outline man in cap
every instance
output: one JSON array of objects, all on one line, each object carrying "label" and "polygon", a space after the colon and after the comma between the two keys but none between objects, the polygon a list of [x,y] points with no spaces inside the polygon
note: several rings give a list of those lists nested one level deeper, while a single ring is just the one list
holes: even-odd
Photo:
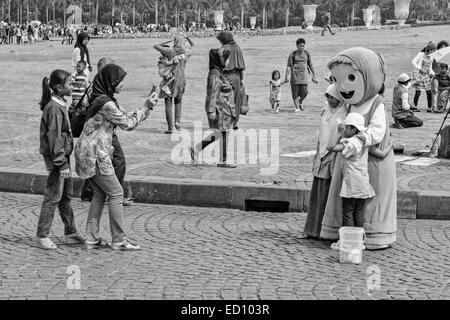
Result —
[{"label": "man in cap", "polygon": [[398,77],[398,82],[394,88],[393,93],[392,115],[395,122],[391,127],[399,129],[414,127],[420,127],[423,125],[423,121],[415,116],[411,110],[411,107],[409,103],[409,95],[408,90],[411,86],[411,79],[405,72]]}]

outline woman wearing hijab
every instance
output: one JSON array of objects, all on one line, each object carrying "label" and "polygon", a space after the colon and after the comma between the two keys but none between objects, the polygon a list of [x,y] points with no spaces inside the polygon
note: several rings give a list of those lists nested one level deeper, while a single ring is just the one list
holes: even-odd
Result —
[{"label": "woman wearing hijab", "polygon": [[328,88],[325,95],[327,100],[327,106],[321,111],[321,122],[317,146],[317,152],[313,161],[313,183],[310,195],[309,208],[304,230],[300,237],[303,238],[320,238],[321,228],[329,191],[333,170],[335,164],[336,154],[328,150],[328,145],[334,145],[340,140],[339,127],[339,122],[344,120],[347,114],[347,106],[337,90],[335,85],[331,84]]},{"label": "woman wearing hijab", "polygon": [[[366,48],[356,47],[341,52],[328,63],[332,78],[341,97],[348,106],[348,112],[357,113],[364,117],[366,130],[355,137],[348,139],[347,146],[351,152],[358,152],[363,144],[366,147],[375,147],[386,152],[391,144],[391,140],[389,124],[389,116],[382,98],[384,92],[386,76],[385,63],[382,56]],[[371,154],[368,159],[368,171],[370,183],[376,193],[375,197],[364,202],[364,228],[366,235],[365,247],[369,250],[375,250],[387,248],[396,241],[397,221],[397,192],[396,169],[393,149],[391,149],[383,159]],[[321,237],[326,239],[335,240],[339,239],[338,231],[342,224],[342,199],[339,195],[343,177],[343,167],[342,154],[338,152],[334,168],[321,231]]]},{"label": "woman wearing hijab", "polygon": [[123,88],[123,83],[126,73],[122,68],[114,64],[109,64],[94,78],[93,89],[89,101],[89,108],[87,114],[87,120],[82,133],[75,148],[76,170],[78,176],[84,179],[89,179],[94,191],[94,196],[92,200],[87,221],[87,239],[86,244],[89,249],[108,246],[110,243],[98,237],[101,213],[108,197],[110,226],[112,237],[111,247],[116,250],[138,250],[142,247],[132,243],[126,238],[122,227],[123,215],[123,190],[116,176],[112,162],[113,152],[112,142],[114,129],[118,128],[128,131],[135,129],[138,125],[148,117],[149,113],[157,103],[157,94],[153,93],[143,106],[132,112],[128,112],[119,105],[114,95],[121,92]]},{"label": "woman wearing hijab", "polygon": [[194,164],[198,164],[198,154],[202,151],[209,145],[217,140],[221,140],[221,158],[218,167],[235,168],[235,164],[227,164],[226,160],[227,152],[227,136],[229,131],[237,127],[238,121],[237,111],[234,101],[234,92],[231,81],[224,72],[225,64],[230,55],[230,51],[215,49],[211,49],[209,53],[209,72],[207,82],[207,92],[205,104],[205,110],[208,118],[209,128],[217,131],[208,137],[196,146],[190,149],[192,160]]},{"label": "woman wearing hijab", "polygon": [[[174,69],[175,79],[173,85],[173,89],[170,93],[170,95],[162,91],[160,97],[165,99],[165,105],[166,119],[168,126],[168,130],[164,133],[169,134],[173,133],[174,125],[176,130],[181,130],[181,120],[182,98],[185,91],[186,82],[185,75],[185,70],[186,64],[191,55],[190,51],[186,49],[185,42],[187,40],[192,48],[194,44],[190,38],[177,35],[175,36],[173,42],[174,42],[173,49],[167,46],[172,40],[164,42],[153,47],[167,57],[173,57],[181,54],[183,58],[177,60],[178,67]],[[174,121],[172,108],[175,103],[175,124]]]},{"label": "woman wearing hijab", "polygon": [[223,50],[230,51],[230,56],[225,65],[224,71],[232,81],[235,94],[235,102],[238,109],[238,115],[240,112],[241,107],[238,103],[238,93],[242,86],[243,76],[243,72],[245,69],[245,63],[242,51],[238,44],[235,42],[234,38],[233,33],[227,31],[223,31],[218,34],[217,38],[220,42]]},{"label": "woman wearing hijab", "polygon": [[89,51],[87,47],[88,42],[89,44],[90,38],[87,32],[82,32],[77,36],[77,41],[74,48],[72,56],[72,61],[73,73],[77,73],[76,68],[78,62],[81,61],[85,61],[87,66],[85,70],[86,77],[89,77],[89,72],[92,72],[93,69],[90,60]]}]

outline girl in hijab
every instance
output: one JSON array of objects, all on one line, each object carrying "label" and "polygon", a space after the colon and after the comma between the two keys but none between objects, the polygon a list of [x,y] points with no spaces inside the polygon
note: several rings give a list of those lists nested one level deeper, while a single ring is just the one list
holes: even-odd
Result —
[{"label": "girl in hijab", "polygon": [[87,66],[85,70],[86,77],[89,77],[89,73],[93,70],[90,60],[89,51],[87,47],[88,42],[89,44],[90,38],[87,32],[82,32],[77,36],[77,41],[74,48],[72,56],[72,61],[73,73],[77,73],[76,69],[78,61],[85,61]]},{"label": "girl in hijab", "polygon": [[325,94],[327,101],[327,106],[322,110],[321,117],[321,122],[317,147],[317,152],[313,161],[313,174],[314,176],[309,205],[309,209],[303,233],[299,238],[320,238],[321,227],[326,205],[334,166],[336,157],[336,153],[330,152],[327,148],[330,143],[335,144],[339,141],[340,135],[337,127],[342,123],[346,116],[347,112],[347,106],[337,90],[335,85],[331,84],[328,88]]},{"label": "girl in hijab", "polygon": [[227,136],[229,131],[237,127],[238,120],[236,108],[234,101],[234,91],[232,87],[231,81],[224,72],[225,64],[230,55],[230,51],[224,51],[217,49],[211,49],[209,53],[209,71],[207,83],[207,92],[205,104],[205,110],[208,118],[209,128],[217,131],[215,132],[193,148],[190,148],[191,157],[194,164],[198,164],[198,154],[202,151],[209,145],[217,140],[222,141],[221,148],[221,158],[218,167],[235,168],[235,164],[227,164]]},{"label": "girl in hijab", "polygon": [[106,65],[94,78],[93,89],[89,102],[89,108],[87,114],[87,121],[75,148],[76,170],[78,176],[84,179],[89,179],[94,191],[94,196],[92,200],[87,221],[87,239],[86,244],[88,249],[109,246],[108,242],[99,237],[99,228],[102,211],[107,201],[109,205],[109,215],[112,238],[111,247],[116,250],[138,250],[142,248],[138,245],[134,244],[126,238],[122,225],[123,217],[123,190],[116,176],[112,162],[113,153],[112,140],[114,131],[118,128],[128,131],[135,129],[139,124],[147,118],[150,112],[157,103],[157,93],[153,93],[143,106],[132,112],[128,112],[119,105],[114,95],[120,93],[124,86],[123,81],[127,73],[120,67],[114,64]]},{"label": "girl in hijab", "polygon": [[[232,81],[235,94],[235,103],[238,103],[238,93],[242,85],[243,77],[244,79],[243,72],[245,69],[245,63],[242,51],[238,44],[235,42],[234,38],[233,33],[227,31],[223,31],[218,34],[217,38],[220,42],[222,46],[223,50],[230,51],[230,56],[225,65],[224,71]],[[237,105],[239,115],[241,106]]]},{"label": "girl in hijab", "polygon": [[[181,130],[181,119],[182,97],[185,91],[186,82],[185,75],[185,70],[186,64],[192,53],[186,47],[186,39],[191,47],[195,45],[190,38],[177,35],[173,39],[154,46],[154,49],[158,50],[162,55],[171,59],[178,55],[184,58],[175,60],[176,66],[173,70],[173,82],[169,90],[162,91],[160,97],[165,99],[166,120],[168,125],[168,130],[164,133],[169,134],[173,134],[174,128],[179,131]],[[173,104],[175,104],[175,123],[173,117]],[[168,47],[168,44],[174,41],[173,48]]]},{"label": "girl in hijab", "polygon": [[[364,117],[366,130],[348,140],[349,150],[356,152],[361,144],[371,149],[375,145],[379,151],[388,153],[381,158],[375,154],[370,154],[368,158],[368,171],[370,183],[377,195],[364,203],[364,227],[367,239],[365,245],[368,250],[386,249],[396,241],[397,222],[397,192],[396,169],[389,127],[389,117],[382,99],[384,91],[386,78],[385,63],[382,56],[366,48],[357,47],[343,51],[331,60],[328,64],[334,84],[343,100],[348,106],[348,112],[358,113]],[[343,169],[342,154],[338,153],[333,171],[331,183],[322,225],[321,238],[336,240],[340,238],[338,232],[343,223],[342,214],[343,208],[342,199],[339,195],[343,177]]]}]

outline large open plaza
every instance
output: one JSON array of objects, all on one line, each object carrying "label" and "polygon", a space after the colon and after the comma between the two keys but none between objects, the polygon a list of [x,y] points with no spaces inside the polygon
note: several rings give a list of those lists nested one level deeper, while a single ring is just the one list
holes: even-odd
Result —
[{"label": "large open plaza", "polygon": [[[188,33],[172,30],[160,38],[109,39],[80,32],[76,47],[59,36],[25,45],[0,45],[0,300],[38,299],[43,300],[105,299],[136,300],[424,300],[449,299],[450,183],[450,159],[427,154],[442,124],[450,125],[447,112],[427,112],[427,95],[423,91],[414,114],[424,125],[413,128],[394,128],[393,107],[405,101],[405,89],[411,103],[415,90],[405,85],[401,100],[397,91],[399,78],[414,77],[412,61],[425,48],[448,39],[450,25],[418,26],[402,25],[389,28],[334,28],[334,33],[321,34],[320,29],[270,35],[254,32],[234,32],[234,42],[223,42],[232,32],[223,32],[217,37],[183,37]],[[221,162],[219,143],[203,146],[203,161],[194,164],[197,149],[189,149],[211,133],[208,129],[215,120],[225,122],[220,103],[230,103],[230,118],[235,119],[239,101],[222,97],[231,91],[240,94],[226,69],[239,54],[222,48],[237,43],[245,60],[242,83],[248,95],[249,112],[228,128],[213,128],[218,134],[228,132],[228,160]],[[150,91],[154,85],[164,91],[158,67],[166,47],[157,45],[170,39],[191,44],[190,52],[174,50],[175,64],[183,64],[186,83],[181,109],[181,121],[168,129],[164,97],[157,100]],[[301,54],[302,37],[318,82],[311,81],[301,110],[295,108],[289,84],[281,85],[279,112],[274,112],[269,101],[273,70],[279,70],[283,82],[289,63],[295,73],[296,55]],[[81,54],[77,66],[88,55],[93,68],[88,78],[94,85],[85,91],[92,99],[86,106],[88,114],[81,134],[73,139],[75,148],[66,154],[66,146],[72,143],[73,124],[65,112],[75,95],[66,88],[85,76],[82,69],[72,77],[75,52]],[[343,214],[341,226],[357,229],[365,236],[356,252],[363,261],[343,264],[344,230],[336,238],[306,233],[311,214],[320,207],[323,212],[318,223],[331,234],[335,226],[330,214]],[[316,153],[342,153],[340,166],[331,165],[330,176],[322,179],[313,168]],[[326,129],[326,111],[334,117],[330,98],[331,86],[340,106],[352,105],[350,114],[359,116],[360,122],[350,123],[347,113]],[[378,88],[369,99],[367,95],[383,72],[385,92],[381,95],[389,121],[381,126],[375,117],[380,99]],[[365,100],[374,103],[365,119],[356,110],[365,106],[362,101],[348,102],[359,93],[342,87],[350,81],[361,81]],[[114,151],[115,132],[126,157],[125,183],[119,179]],[[348,152],[355,152],[363,182],[355,188],[347,175],[352,174]],[[356,198],[367,205],[354,210],[355,223],[346,225],[346,200]],[[333,68],[354,68],[344,81],[333,74],[334,84],[330,86],[328,63],[334,59]],[[388,152],[374,160],[372,150],[390,140],[404,152]],[[93,188],[93,199],[80,198],[81,178],[86,178]],[[57,165],[51,143],[63,142],[63,165]],[[363,69],[356,67],[374,51],[384,58],[385,70],[376,69],[384,60],[366,61]],[[73,210],[67,207],[69,177],[74,179]],[[359,191],[367,187],[369,195],[351,197],[344,194],[345,187]],[[339,136],[334,146],[317,146],[331,137],[334,129]],[[56,84],[52,70],[67,70],[66,77]],[[97,62],[106,57],[115,60],[98,73]],[[357,47],[356,51],[364,58],[339,55],[344,50]],[[325,195],[318,195],[317,183],[328,183]],[[391,167],[383,167],[375,176],[373,166],[390,161]],[[61,109],[64,117],[52,118],[53,107]],[[332,183],[337,175],[342,178],[337,193]],[[49,218],[43,212],[58,209],[64,211]],[[329,203],[342,198],[339,211]],[[364,210],[365,221],[361,223],[355,217]],[[84,244],[67,245],[68,237]],[[41,153],[51,148],[45,162]],[[368,209],[381,214],[376,220]],[[381,201],[382,196],[391,199],[388,205]],[[394,190],[390,196],[383,195],[384,190]],[[211,112],[212,98],[218,101]],[[391,225],[384,224],[393,215]],[[374,143],[381,130],[380,142]]]}]

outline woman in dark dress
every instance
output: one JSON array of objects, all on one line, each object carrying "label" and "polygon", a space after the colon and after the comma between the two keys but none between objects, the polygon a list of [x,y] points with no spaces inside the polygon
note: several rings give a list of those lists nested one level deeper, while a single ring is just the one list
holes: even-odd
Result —
[{"label": "woman in dark dress", "polygon": [[243,73],[245,69],[245,63],[242,51],[238,44],[235,42],[234,38],[233,33],[227,31],[223,31],[218,34],[217,38],[220,42],[222,46],[222,50],[230,51],[230,56],[226,62],[225,66],[224,71],[232,82],[233,87],[235,94],[235,101],[237,109],[238,117],[240,112],[241,106],[238,102],[238,94],[240,90],[243,85],[242,82],[244,77]]}]

